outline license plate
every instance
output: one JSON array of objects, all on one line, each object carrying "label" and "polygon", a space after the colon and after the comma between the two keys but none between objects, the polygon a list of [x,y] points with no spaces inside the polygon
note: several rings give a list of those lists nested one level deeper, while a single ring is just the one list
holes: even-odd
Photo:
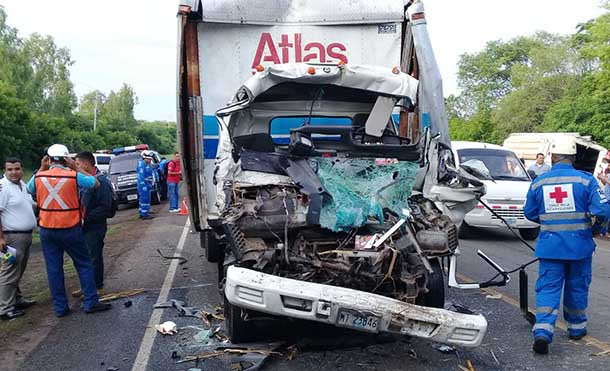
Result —
[{"label": "license plate", "polygon": [[138,199],[138,195],[136,194],[130,194],[132,195],[127,195],[127,200],[130,201],[136,200]]},{"label": "license plate", "polygon": [[344,310],[340,310],[338,316],[337,325],[371,332],[378,332],[379,328],[380,318],[376,316],[369,316],[353,313],[349,311]]}]

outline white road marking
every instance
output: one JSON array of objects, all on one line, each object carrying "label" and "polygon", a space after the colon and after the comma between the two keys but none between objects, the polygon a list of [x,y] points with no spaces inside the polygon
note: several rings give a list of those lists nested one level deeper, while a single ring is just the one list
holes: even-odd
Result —
[{"label": "white road marking", "polygon": [[[136,359],[132,368],[132,371],[145,371],[148,363],[154,342],[157,332],[154,326],[160,322],[164,309],[154,309],[152,313],[140,346]],[[167,301],[173,282],[179,261],[178,259],[172,259],[156,303],[163,303]],[[185,224],[173,257],[181,256],[181,255],[190,226],[190,222],[188,218]]]}]

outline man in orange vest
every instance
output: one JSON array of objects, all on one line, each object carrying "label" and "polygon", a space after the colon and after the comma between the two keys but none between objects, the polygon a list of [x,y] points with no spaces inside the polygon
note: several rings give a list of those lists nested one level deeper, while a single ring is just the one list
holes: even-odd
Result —
[{"label": "man in orange vest", "polygon": [[41,167],[27,185],[29,192],[35,195],[39,210],[39,217],[40,237],[47,270],[49,287],[53,298],[54,309],[56,316],[61,317],[67,315],[70,311],[66,294],[64,279],[63,262],[64,252],[68,253],[72,260],[77,271],[84,296],[83,305],[85,313],[93,313],[110,309],[112,305],[99,302],[91,259],[88,252],[83,231],[81,226],[84,213],[80,203],[79,188],[86,189],[92,189],[99,186],[97,179],[93,176],[75,171],[75,161],[69,157],[69,152],[66,146],[59,144],[54,144],[48,148],[47,154],[41,162]]}]

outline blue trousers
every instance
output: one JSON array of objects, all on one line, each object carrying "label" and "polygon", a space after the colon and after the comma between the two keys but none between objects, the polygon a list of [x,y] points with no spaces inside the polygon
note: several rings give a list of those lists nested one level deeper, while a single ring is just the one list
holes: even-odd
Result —
[{"label": "blue trousers", "polygon": [[53,300],[55,314],[61,316],[69,311],[69,307],[65,288],[63,262],[64,264],[64,251],[68,254],[72,260],[78,274],[82,291],[84,296],[83,301],[83,306],[85,311],[89,310],[97,304],[99,300],[96,291],[95,279],[90,257],[87,248],[83,231],[80,225],[67,229],[54,229],[40,228],[40,236],[47,272],[49,286]]},{"label": "blue trousers", "polygon": [[142,216],[148,216],[149,214],[151,203],[151,188],[149,187],[145,187],[145,191],[144,188],[138,188],[139,198],[139,215]]},{"label": "blue trousers", "polygon": [[170,210],[175,209],[179,209],[179,183],[172,183],[168,182],[167,184],[168,190],[169,204],[169,208]]},{"label": "blue trousers", "polygon": [[104,241],[107,230],[107,226],[104,222],[99,224],[84,225],[83,229],[85,236],[86,242],[91,259],[94,272],[96,287],[99,289],[103,287],[104,267],[103,255]]},{"label": "blue trousers", "polygon": [[539,264],[539,276],[536,286],[536,323],[533,328],[533,337],[543,337],[552,342],[555,323],[558,315],[561,295],[563,290],[564,297],[563,304],[563,312],[564,318],[568,325],[569,335],[578,336],[586,332],[587,318],[585,313],[588,303],[588,292],[592,274],[592,257],[580,260],[562,260],[540,259]]}]

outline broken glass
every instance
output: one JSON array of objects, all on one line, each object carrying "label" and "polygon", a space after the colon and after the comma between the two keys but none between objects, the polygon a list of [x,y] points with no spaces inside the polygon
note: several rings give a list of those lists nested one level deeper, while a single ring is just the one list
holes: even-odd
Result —
[{"label": "broken glass", "polygon": [[332,197],[324,203],[321,210],[320,225],[335,232],[344,231],[363,226],[371,217],[380,222],[384,223],[383,209],[387,208],[401,216],[403,209],[408,208],[408,199],[411,194],[416,174],[419,169],[419,164],[406,161],[398,161],[394,159],[356,159],[320,158],[315,160],[318,164],[318,175],[322,183]]}]

